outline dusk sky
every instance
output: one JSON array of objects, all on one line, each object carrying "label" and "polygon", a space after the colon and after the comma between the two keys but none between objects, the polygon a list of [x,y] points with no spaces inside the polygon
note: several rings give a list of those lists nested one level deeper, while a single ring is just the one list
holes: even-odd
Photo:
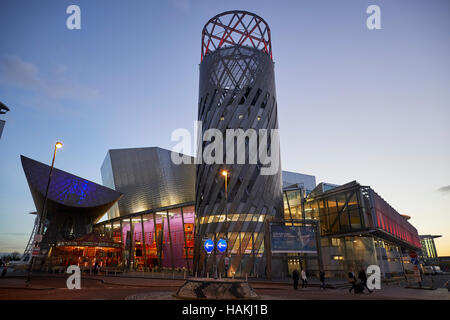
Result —
[{"label": "dusk sky", "polygon": [[[439,255],[450,256],[450,0],[421,1],[337,0],[284,1],[242,0],[93,1],[63,0],[46,1],[2,0],[0,4],[0,100],[12,110],[0,118],[7,122],[0,143],[0,252],[23,251],[33,226],[34,216],[27,214],[36,210],[21,166],[20,154],[50,164],[54,143],[59,140],[65,144],[56,157],[56,167],[101,184],[100,168],[108,149],[157,146],[170,149],[177,143],[170,140],[172,131],[180,127],[192,130],[197,114],[201,32],[204,25],[210,18],[223,11],[239,9],[253,12],[264,18],[271,27],[281,142],[282,169],[316,176],[316,181],[343,184],[354,180],[371,187],[398,211],[412,217],[410,221],[421,234],[436,234],[444,236],[436,240]],[[373,4],[381,7],[381,30],[370,30],[366,27],[367,7]],[[71,3],[81,7],[81,30],[68,30],[66,9]]]}]

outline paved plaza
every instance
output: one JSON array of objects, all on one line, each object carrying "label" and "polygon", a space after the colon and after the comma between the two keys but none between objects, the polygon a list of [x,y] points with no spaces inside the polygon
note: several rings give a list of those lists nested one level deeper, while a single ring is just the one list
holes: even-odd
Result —
[{"label": "paved plaza", "polygon": [[[184,279],[154,279],[135,276],[125,276],[83,275],[81,281],[81,290],[69,290],[66,286],[67,275],[39,274],[34,274],[30,285],[26,285],[25,276],[10,276],[0,279],[0,300],[112,300],[169,300],[176,299],[171,295],[184,283]],[[376,290],[371,294],[367,293],[357,294],[349,293],[348,288],[343,282],[340,286],[336,285],[334,289],[330,288],[322,289],[315,284],[304,289],[294,290],[289,283],[256,281],[249,282],[262,300],[319,300],[323,299],[340,300],[450,300],[450,292],[443,288],[432,290],[407,288],[399,284],[383,284],[381,290]]]}]

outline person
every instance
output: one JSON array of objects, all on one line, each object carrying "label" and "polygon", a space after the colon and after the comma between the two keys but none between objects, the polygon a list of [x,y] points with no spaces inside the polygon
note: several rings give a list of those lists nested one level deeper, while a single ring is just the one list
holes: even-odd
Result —
[{"label": "person", "polygon": [[94,274],[96,275],[98,273],[99,265],[97,260],[96,259],[94,266]]},{"label": "person", "polygon": [[302,288],[307,288],[307,278],[306,273],[304,269],[302,269],[301,274],[302,284]]},{"label": "person", "polygon": [[1,267],[3,264],[3,269],[1,275],[3,277],[5,277],[7,272],[7,267],[6,263],[1,262],[3,263],[1,264],[0,265]]},{"label": "person", "polygon": [[351,288],[349,290],[350,294],[353,289],[354,293],[358,293],[355,291],[357,291],[356,284],[356,279],[353,272],[350,271],[348,274],[348,281],[350,282],[351,286]]},{"label": "person", "polygon": [[293,272],[292,276],[293,280],[293,285],[295,290],[299,289],[298,288],[299,274],[297,269],[296,268]]},{"label": "person", "polygon": [[325,274],[323,270],[321,270],[319,274],[319,278],[320,278],[321,285],[320,287],[324,289],[325,289]]},{"label": "person", "polygon": [[372,291],[368,288],[367,283],[367,276],[365,271],[362,267],[358,274],[358,277],[361,283],[362,291],[363,293],[364,289],[365,287],[371,295]]}]

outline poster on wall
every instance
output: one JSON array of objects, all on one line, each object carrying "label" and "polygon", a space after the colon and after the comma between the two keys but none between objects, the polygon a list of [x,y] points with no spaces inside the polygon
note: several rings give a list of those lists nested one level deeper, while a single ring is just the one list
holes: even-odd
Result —
[{"label": "poster on wall", "polygon": [[312,226],[293,226],[275,225],[271,225],[271,237],[272,253],[317,253],[316,234]]}]

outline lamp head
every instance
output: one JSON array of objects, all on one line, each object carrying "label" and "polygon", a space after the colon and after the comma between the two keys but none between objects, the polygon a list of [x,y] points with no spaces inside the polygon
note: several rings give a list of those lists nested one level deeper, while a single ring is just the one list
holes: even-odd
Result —
[{"label": "lamp head", "polygon": [[60,142],[56,142],[55,147],[58,149],[62,148],[63,144]]}]

